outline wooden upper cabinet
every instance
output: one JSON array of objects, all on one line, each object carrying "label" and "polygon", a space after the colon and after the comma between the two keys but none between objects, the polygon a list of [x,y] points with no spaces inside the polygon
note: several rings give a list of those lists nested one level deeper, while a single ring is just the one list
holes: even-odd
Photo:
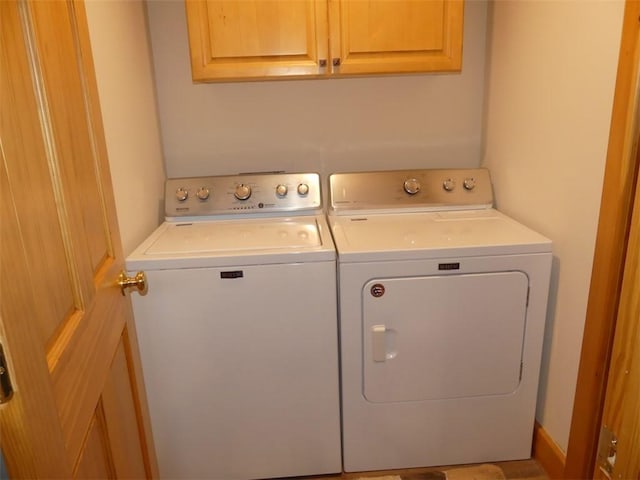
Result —
[{"label": "wooden upper cabinet", "polygon": [[[193,81],[243,80],[323,75],[327,70],[328,44],[327,0],[186,0],[186,5]],[[325,66],[320,65],[323,59]]]},{"label": "wooden upper cabinet", "polygon": [[462,68],[463,0],[186,0],[187,16],[193,81],[210,81],[271,79],[404,73],[458,71]]}]

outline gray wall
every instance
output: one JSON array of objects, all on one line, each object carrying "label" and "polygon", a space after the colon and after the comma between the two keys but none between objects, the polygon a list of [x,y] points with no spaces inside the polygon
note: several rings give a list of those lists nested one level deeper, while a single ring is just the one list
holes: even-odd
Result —
[{"label": "gray wall", "polygon": [[469,1],[465,6],[463,74],[439,74],[347,79],[308,80],[194,85],[191,81],[185,12],[183,2],[149,0],[148,11],[163,145],[167,175],[171,177],[220,174],[265,170],[314,171],[326,174],[334,171],[445,166],[478,166],[481,158],[481,136],[485,71],[486,1]]}]

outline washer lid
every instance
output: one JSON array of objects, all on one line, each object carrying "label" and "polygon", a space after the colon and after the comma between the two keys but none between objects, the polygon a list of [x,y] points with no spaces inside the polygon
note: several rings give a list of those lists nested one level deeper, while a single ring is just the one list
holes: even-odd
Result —
[{"label": "washer lid", "polygon": [[289,219],[274,219],[270,221],[251,222],[243,221],[232,221],[181,223],[167,224],[164,233],[144,252],[149,255],[169,255],[189,253],[207,253],[229,251],[294,249],[314,247],[321,245],[319,234],[315,221],[296,221]]},{"label": "washer lid", "polygon": [[363,215],[339,216],[330,216],[329,220],[340,261],[371,261],[460,256],[495,255],[551,252],[551,241],[494,209],[476,210]]},{"label": "washer lid", "polygon": [[[325,220],[322,216],[305,216],[303,217],[224,220],[195,222],[165,222],[127,258],[127,268],[175,268],[217,266],[236,264],[268,264],[296,261],[317,261],[335,258],[335,253],[327,231]],[[304,255],[314,255],[312,259]],[[295,254],[295,260],[290,259]]]}]

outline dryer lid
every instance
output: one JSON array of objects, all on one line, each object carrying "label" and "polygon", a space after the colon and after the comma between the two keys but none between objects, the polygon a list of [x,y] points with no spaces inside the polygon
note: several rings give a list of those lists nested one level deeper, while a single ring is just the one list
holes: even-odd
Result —
[{"label": "dryer lid", "polygon": [[456,256],[496,255],[551,252],[551,241],[494,209],[475,210],[340,216],[331,216],[329,220],[338,252],[341,261],[371,261],[424,258],[440,258]]}]

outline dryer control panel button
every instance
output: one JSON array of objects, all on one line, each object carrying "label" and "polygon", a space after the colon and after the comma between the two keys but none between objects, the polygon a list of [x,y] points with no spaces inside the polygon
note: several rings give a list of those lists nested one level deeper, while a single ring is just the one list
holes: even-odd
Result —
[{"label": "dryer control panel button", "polygon": [[419,181],[414,178],[410,178],[404,181],[404,191],[410,195],[414,195],[418,193],[421,189],[421,185]]},{"label": "dryer control panel button", "polygon": [[451,178],[449,178],[443,181],[443,189],[448,192],[453,191],[453,188],[454,190],[456,184],[454,180]]},{"label": "dryer control panel button", "polygon": [[469,191],[474,189],[476,185],[476,181],[475,178],[471,177],[467,178],[466,177],[463,183],[464,188]]}]

